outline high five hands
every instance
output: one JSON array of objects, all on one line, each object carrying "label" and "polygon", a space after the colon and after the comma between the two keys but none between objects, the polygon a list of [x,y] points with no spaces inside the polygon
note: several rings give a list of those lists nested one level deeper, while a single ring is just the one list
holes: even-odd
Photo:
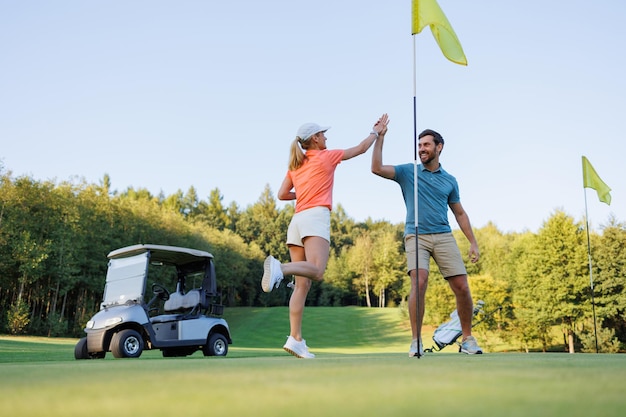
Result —
[{"label": "high five hands", "polygon": [[378,120],[375,124],[373,128],[373,132],[374,131],[379,135],[384,135],[387,131],[387,126],[389,122],[388,114],[384,113]]}]

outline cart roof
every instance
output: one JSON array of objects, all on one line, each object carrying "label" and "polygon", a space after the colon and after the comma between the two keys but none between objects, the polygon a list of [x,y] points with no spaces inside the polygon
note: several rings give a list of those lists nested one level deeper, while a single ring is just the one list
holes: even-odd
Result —
[{"label": "cart roof", "polygon": [[205,259],[212,259],[213,255],[208,252],[198,250],[189,248],[162,245],[146,244],[138,244],[114,250],[108,254],[108,259],[114,259],[137,255],[146,252],[150,251],[150,260],[170,264],[181,265]]}]

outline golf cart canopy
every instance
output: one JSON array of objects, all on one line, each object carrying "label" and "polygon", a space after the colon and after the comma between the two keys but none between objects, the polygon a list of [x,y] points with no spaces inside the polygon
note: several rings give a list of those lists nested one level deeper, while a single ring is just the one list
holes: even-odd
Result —
[{"label": "golf cart canopy", "polygon": [[[213,257],[210,253],[194,249],[170,246],[147,244],[139,244],[114,250],[108,254],[109,262],[106,279],[106,283],[102,308],[125,304],[129,302],[143,303],[149,264],[160,265],[172,265],[176,267],[180,276],[196,272],[205,272],[207,267],[211,265]],[[210,292],[215,292],[214,285],[205,284]]]},{"label": "golf cart canopy", "polygon": [[149,244],[137,244],[112,251],[108,255],[108,259],[115,259],[128,257],[148,252],[150,253],[150,262],[161,262],[165,264],[178,265],[184,265],[206,259],[213,259],[213,255],[207,252],[188,248]]}]

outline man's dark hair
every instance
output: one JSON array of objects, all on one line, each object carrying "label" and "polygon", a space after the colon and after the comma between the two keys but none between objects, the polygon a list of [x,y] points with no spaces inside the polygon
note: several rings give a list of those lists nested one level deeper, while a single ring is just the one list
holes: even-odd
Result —
[{"label": "man's dark hair", "polygon": [[437,132],[433,130],[429,129],[426,129],[420,133],[418,139],[421,139],[422,137],[430,135],[433,136],[436,145],[440,144],[444,145],[444,140],[442,136]]}]

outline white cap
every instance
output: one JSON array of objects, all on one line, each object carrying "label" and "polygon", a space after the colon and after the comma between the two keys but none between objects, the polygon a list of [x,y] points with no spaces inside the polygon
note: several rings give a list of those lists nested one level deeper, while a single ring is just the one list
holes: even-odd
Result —
[{"label": "white cap", "polygon": [[315,123],[305,123],[298,129],[297,136],[300,142],[304,142],[308,140],[312,136],[320,132],[324,132],[331,128],[329,126],[321,126]]}]

